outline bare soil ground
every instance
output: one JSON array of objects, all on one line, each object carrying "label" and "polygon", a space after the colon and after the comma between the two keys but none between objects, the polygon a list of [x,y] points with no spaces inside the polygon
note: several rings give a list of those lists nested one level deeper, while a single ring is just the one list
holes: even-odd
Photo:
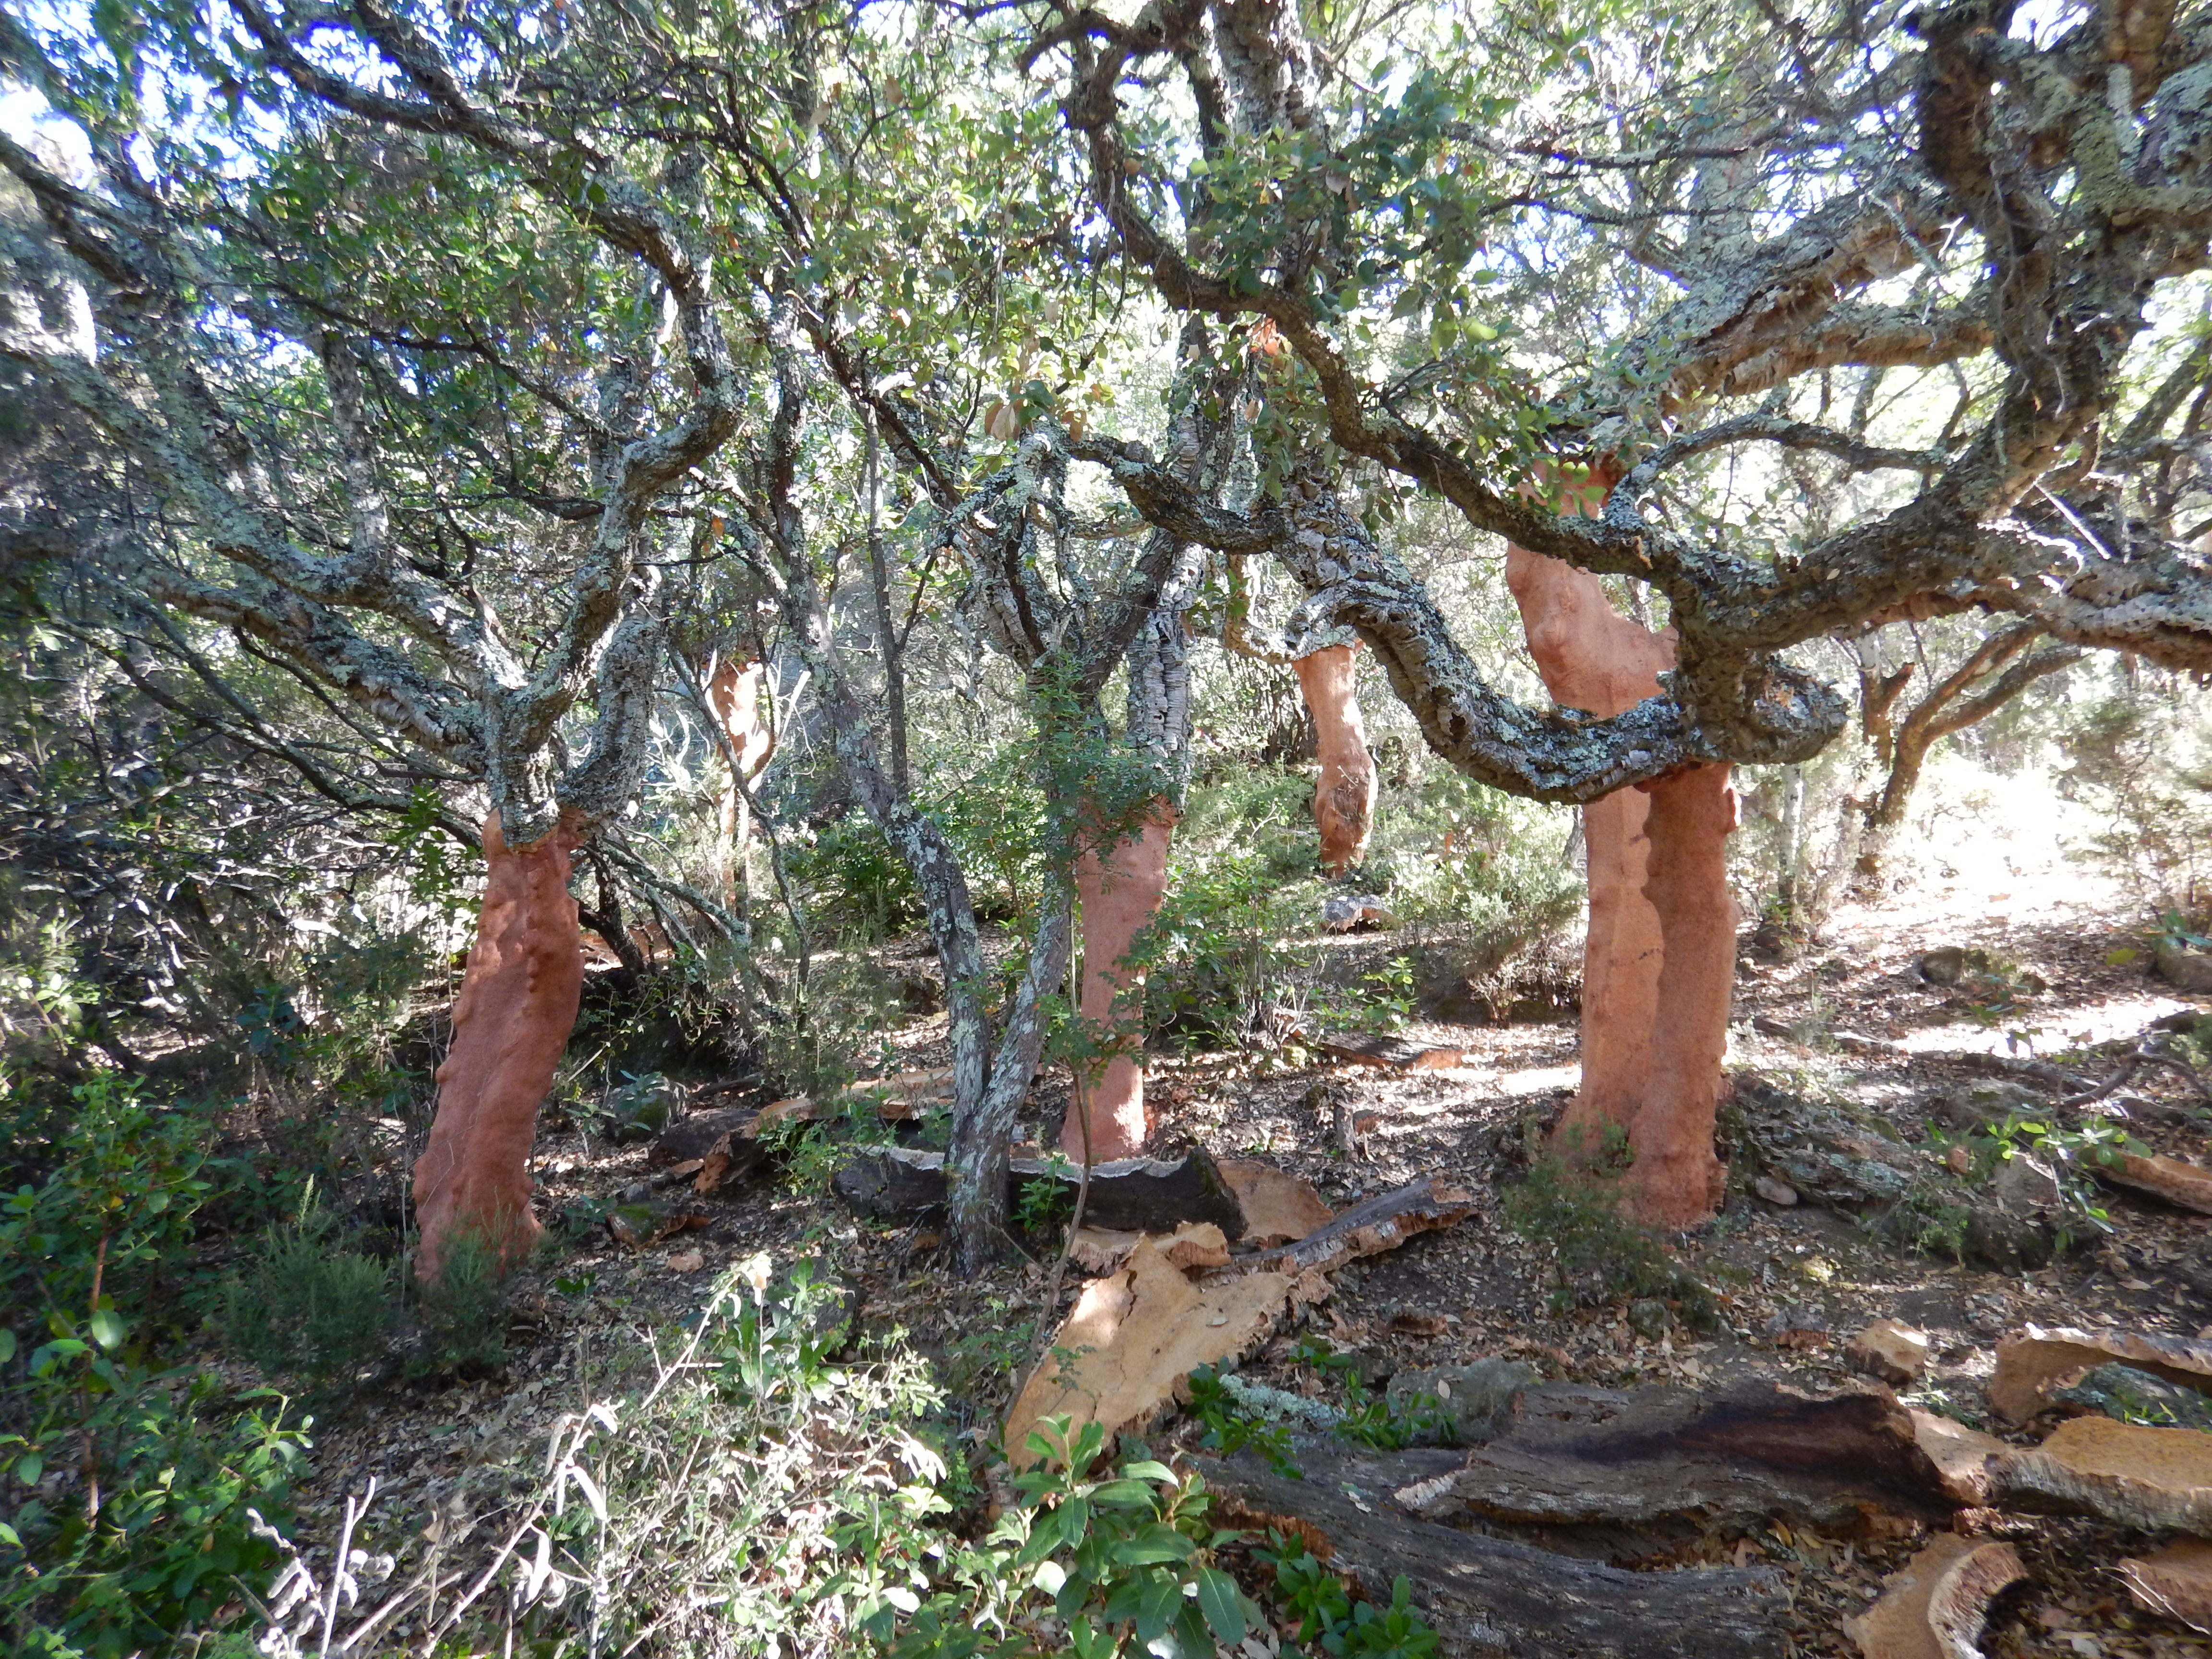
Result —
[{"label": "bare soil ground", "polygon": [[[1847,1385],[1844,1339],[1871,1318],[1893,1316],[1929,1331],[1935,1357],[1919,1398],[1999,1433],[1981,1398],[1997,1336],[2024,1323],[2127,1327],[2172,1334],[2212,1334],[2212,1219],[2114,1192],[2109,1223],[2042,1271],[2010,1276],[1920,1255],[1807,1203],[1782,1207],[1740,1194],[1716,1224],[1680,1244],[1686,1265],[1720,1295],[1720,1324],[1705,1334],[1631,1317],[1625,1304],[1559,1307],[1547,1253],[1504,1225],[1498,1193],[1520,1169],[1522,1146],[1556,1115],[1575,1081],[1576,1030],[1565,1021],[1502,1027],[1414,1024],[1406,1035],[1469,1051],[1460,1069],[1407,1073],[1245,1055],[1159,1056],[1152,1080],[1158,1151],[1199,1141],[1218,1155],[1261,1156],[1310,1179],[1334,1206],[1431,1172],[1477,1194],[1470,1219],[1338,1273],[1332,1301],[1308,1316],[1334,1343],[1370,1354],[1376,1371],[1509,1354],[1534,1363],[1547,1378],[1594,1384],[1720,1383],[1751,1364],[1823,1389]],[[976,1282],[956,1273],[933,1230],[858,1224],[828,1197],[769,1178],[701,1202],[710,1225],[638,1252],[591,1236],[526,1282],[516,1298],[511,1360],[501,1375],[474,1383],[361,1395],[324,1429],[311,1507],[328,1519],[370,1474],[381,1481],[374,1530],[421,1551],[440,1511],[460,1517],[542,1453],[546,1424],[582,1398],[611,1328],[681,1314],[720,1269],[756,1252],[817,1258],[857,1291],[864,1330],[901,1333],[933,1353],[986,1443],[1005,1405],[1007,1372],[1031,1350],[1046,1272],[1039,1263]],[[1907,1143],[1923,1138],[1932,1101],[1976,1075],[1951,1054],[2054,1052],[2136,1034],[2159,1015],[2197,1006],[2111,953],[2145,943],[2110,899],[2047,868],[2023,876],[1995,862],[1877,910],[1847,908],[1793,961],[1743,959],[1730,1066],[1850,1100],[1883,1115]],[[1997,1659],[2212,1656],[2212,1641],[2132,1607],[2112,1565],[2151,1541],[2092,1523],[2020,1516],[2004,1522],[2033,1577],[2002,1605],[1984,1645]],[[1712,1542],[1700,1559],[1778,1565],[1795,1583],[1799,1653],[1851,1653],[1839,1626],[1926,1537],[1908,1523],[1885,1534],[1829,1539],[1780,1527]],[[616,1150],[568,1137],[549,1139],[539,1160],[546,1208],[617,1193],[645,1176],[641,1149]],[[2046,988],[1998,1000],[1926,984],[1915,966],[1923,951],[1950,945],[1985,949],[2018,985],[2030,969]],[[2160,1152],[2212,1162],[2203,1117],[2130,1126]],[[1286,1331],[1246,1365],[1248,1376],[1310,1392],[1319,1382],[1291,1358],[1297,1334]],[[895,1036],[910,1063],[930,1064],[941,1043],[941,1019],[917,1021]],[[1778,1316],[1816,1333],[1787,1346],[1769,1335]],[[2172,1079],[2154,1079],[2145,1093],[2186,1105]],[[1064,1092],[1045,1085],[1037,1109],[1050,1121]],[[1345,1110],[1360,1128],[1349,1152],[1337,1133]]]}]

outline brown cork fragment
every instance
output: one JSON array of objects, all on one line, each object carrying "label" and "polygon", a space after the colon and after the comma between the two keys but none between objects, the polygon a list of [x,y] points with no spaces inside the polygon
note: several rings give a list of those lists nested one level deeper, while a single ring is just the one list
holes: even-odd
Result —
[{"label": "brown cork fragment", "polygon": [[1267,1248],[1303,1239],[1333,1219],[1334,1214],[1310,1182],[1267,1164],[1251,1159],[1222,1159],[1217,1166],[1237,1200],[1244,1218],[1243,1242],[1257,1248]]},{"label": "brown cork fragment", "polygon": [[2138,1605],[2154,1614],[2171,1619],[2208,1634],[2212,1634],[2212,1544],[2191,1539],[2175,1542],[2146,1557],[2122,1559],[2116,1570]]},{"label": "brown cork fragment", "polygon": [[2191,1429],[2141,1426],[2089,1415],[2066,1421],[2038,1447],[2012,1451],[1992,1465],[1993,1493],[2007,1504],[2094,1514],[2124,1526],[2212,1534],[2212,1434]]},{"label": "brown cork fragment", "polygon": [[1979,1638],[1990,1605],[2003,1591],[2027,1577],[2024,1565],[2009,1545],[1942,1534],[1888,1579],[1881,1597],[1867,1611],[1845,1620],[1843,1628],[1867,1659],[1980,1659]]},{"label": "brown cork fragment", "polygon": [[2040,1327],[2032,1324],[1997,1344],[1995,1368],[1984,1391],[1990,1405],[2009,1421],[2024,1424],[2049,1407],[2052,1395],[2095,1366],[2114,1359],[2203,1392],[2212,1393],[2212,1342],[2166,1337],[2125,1330]]},{"label": "brown cork fragment", "polygon": [[1292,661],[1316,732],[1319,773],[1314,805],[1322,867],[1332,875],[1343,876],[1362,860],[1370,837],[1378,788],[1377,771],[1367,747],[1363,719],[1357,699],[1356,646],[1348,644],[1322,647]]},{"label": "brown cork fragment", "polygon": [[1148,1237],[1139,1243],[1122,1270],[1091,1282],[1053,1340],[1053,1355],[1028,1381],[1009,1416],[1004,1438],[1009,1461],[1020,1468],[1039,1461],[1029,1437],[1048,1418],[1066,1414],[1071,1435],[1091,1420],[1102,1424],[1109,1437],[1125,1429],[1139,1429],[1165,1407],[1192,1370],[1241,1355],[1273,1329],[1291,1294],[1294,1277],[1280,1273],[1252,1273],[1202,1285],[1193,1282],[1170,1259],[1167,1241]]},{"label": "brown cork fragment", "polygon": [[2094,1165],[2094,1172],[2107,1182],[2154,1195],[2174,1206],[2201,1213],[2212,1214],[2212,1168],[2162,1156],[2148,1156],[2122,1152],[2113,1163]]},{"label": "brown cork fragment", "polygon": [[2009,1443],[1948,1419],[1917,1408],[1907,1408],[1914,1441],[1938,1472],[1945,1494],[1960,1504],[1978,1507],[1986,1506],[1991,1488],[1990,1460],[2015,1449]]}]

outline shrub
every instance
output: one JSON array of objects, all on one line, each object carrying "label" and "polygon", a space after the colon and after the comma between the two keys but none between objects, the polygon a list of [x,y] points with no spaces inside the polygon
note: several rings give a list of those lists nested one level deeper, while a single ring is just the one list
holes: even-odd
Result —
[{"label": "shrub", "polygon": [[1718,1313],[1713,1293],[1683,1267],[1656,1234],[1631,1224],[1618,1212],[1604,1187],[1552,1158],[1535,1161],[1523,1181],[1501,1194],[1505,1219],[1516,1234],[1550,1250],[1553,1289],[1550,1301],[1557,1310],[1630,1298],[1659,1298],[1673,1304],[1686,1322],[1698,1328],[1711,1328]]},{"label": "shrub", "polygon": [[340,1247],[327,1212],[309,1209],[292,1225],[269,1229],[252,1268],[226,1281],[222,1322],[224,1339],[235,1351],[268,1370],[325,1382],[356,1370],[380,1352],[396,1297],[392,1265]]}]

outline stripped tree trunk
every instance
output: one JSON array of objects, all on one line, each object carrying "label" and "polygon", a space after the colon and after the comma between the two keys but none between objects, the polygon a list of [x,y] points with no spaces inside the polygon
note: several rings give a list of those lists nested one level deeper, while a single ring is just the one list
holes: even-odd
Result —
[{"label": "stripped tree trunk", "polygon": [[1107,846],[1085,848],[1075,863],[1075,884],[1082,915],[1083,965],[1079,1012],[1092,1028],[1111,1030],[1112,1058],[1087,1080],[1082,1097],[1089,1115],[1087,1142],[1083,1120],[1073,1107],[1062,1129],[1062,1148],[1069,1156],[1100,1163],[1137,1155],[1147,1133],[1143,1062],[1144,973],[1127,960],[1136,938],[1151,921],[1166,890],[1168,856],[1177,811],[1171,802],[1162,798],[1152,802],[1139,830]]},{"label": "stripped tree trunk", "polygon": [[1370,832],[1378,787],[1377,772],[1367,746],[1364,722],[1357,697],[1356,643],[1327,646],[1291,660],[1316,729],[1320,768],[1313,808],[1321,842],[1321,862],[1330,875],[1342,877],[1363,858]]},{"label": "stripped tree trunk", "polygon": [[718,860],[728,902],[740,912],[750,889],[750,813],[746,787],[765,768],[775,749],[775,734],[760,706],[766,665],[757,661],[724,659],[715,664],[707,686],[708,702],[727,739],[726,756],[736,769],[725,781],[720,804]]},{"label": "stripped tree trunk", "polygon": [[[1595,1164],[1622,1142],[1635,1158],[1622,1189],[1629,1210],[1654,1225],[1687,1226],[1711,1214],[1722,1194],[1723,1170],[1712,1151],[1713,1117],[1725,1085],[1721,1068],[1733,981],[1735,910],[1726,882],[1725,846],[1735,817],[1727,766],[1690,766],[1640,789],[1621,789],[1584,807],[1589,915],[1582,1012],[1583,1085],[1555,1132],[1555,1142],[1567,1156]],[[1656,675],[1674,664],[1671,635],[1653,633],[1613,611],[1596,577],[1514,546],[1508,550],[1508,580],[1521,607],[1529,647],[1555,702],[1610,717],[1661,691]]]},{"label": "stripped tree trunk", "polygon": [[583,975],[577,904],[567,890],[573,853],[581,839],[565,817],[547,836],[521,848],[507,844],[495,811],[483,826],[487,873],[477,932],[453,1012],[453,1042],[439,1072],[436,1113],[427,1148],[414,1167],[414,1198],[420,1232],[414,1272],[423,1284],[435,1280],[457,1240],[480,1240],[505,1267],[519,1264],[542,1231],[529,1206],[533,1185],[526,1171],[538,1110],[550,1088],[578,1013]]}]

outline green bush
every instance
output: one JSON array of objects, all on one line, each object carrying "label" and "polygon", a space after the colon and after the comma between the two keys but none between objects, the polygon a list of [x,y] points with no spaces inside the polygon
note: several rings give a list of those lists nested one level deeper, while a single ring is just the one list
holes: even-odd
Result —
[{"label": "green bush", "polygon": [[506,1358],[507,1273],[499,1252],[483,1237],[464,1231],[447,1242],[436,1281],[417,1289],[417,1310],[426,1340],[422,1360],[433,1369],[476,1374],[496,1370]]},{"label": "green bush", "polygon": [[1632,1298],[1664,1299],[1692,1328],[1710,1328],[1718,1319],[1713,1291],[1684,1267],[1656,1235],[1623,1218],[1604,1185],[1556,1160],[1542,1159],[1534,1164],[1522,1182],[1504,1189],[1502,1200],[1506,1223],[1519,1237],[1551,1250],[1553,1308],[1559,1310]]},{"label": "green bush", "polygon": [[380,1352],[397,1296],[392,1265],[341,1247],[327,1212],[309,1210],[292,1225],[269,1229],[251,1269],[226,1281],[222,1323],[225,1341],[236,1352],[268,1370],[325,1382],[357,1370]]},{"label": "green bush", "polygon": [[21,1184],[0,1209],[0,1281],[11,1322],[0,1329],[0,1620],[17,1651],[60,1658],[161,1651],[265,1577],[276,1557],[261,1517],[280,1517],[305,1438],[266,1392],[223,1402],[216,1380],[161,1364],[161,1345],[181,1327],[191,1299],[174,1293],[189,1257],[195,1215],[208,1197],[205,1115],[146,1101],[131,1086],[100,1076],[74,1090],[74,1112],[48,1121],[43,1182]]}]

